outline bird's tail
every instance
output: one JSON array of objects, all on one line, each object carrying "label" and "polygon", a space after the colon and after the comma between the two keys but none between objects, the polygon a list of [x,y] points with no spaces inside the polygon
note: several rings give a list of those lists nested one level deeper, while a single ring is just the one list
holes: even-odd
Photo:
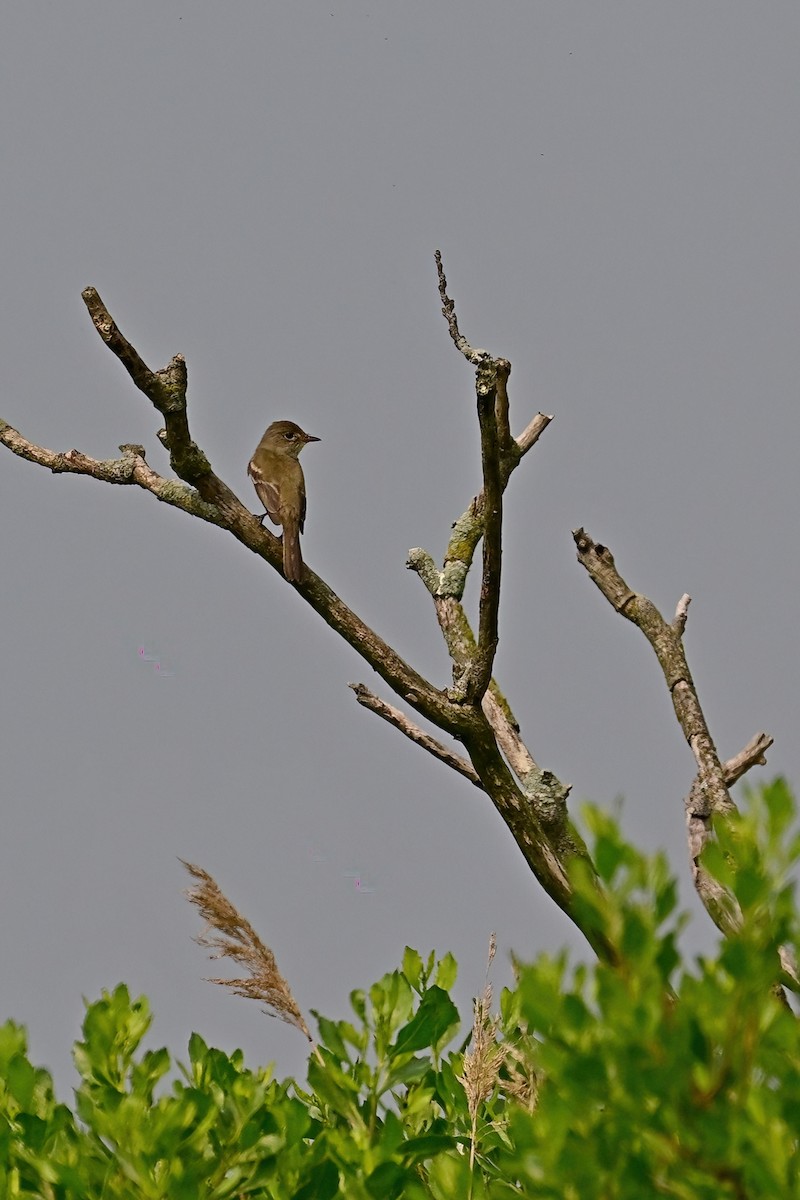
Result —
[{"label": "bird's tail", "polygon": [[302,576],[303,564],[300,546],[299,525],[293,522],[287,522],[283,528],[283,566],[285,579],[290,582],[299,582]]}]

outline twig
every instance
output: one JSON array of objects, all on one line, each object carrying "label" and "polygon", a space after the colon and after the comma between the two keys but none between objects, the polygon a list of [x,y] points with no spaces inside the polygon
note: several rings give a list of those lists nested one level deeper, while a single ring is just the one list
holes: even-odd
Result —
[{"label": "twig", "polygon": [[75,449],[59,453],[37,445],[29,441],[8,423],[0,420],[0,442],[19,457],[50,469],[55,474],[64,473],[89,476],[97,480],[117,485],[134,485],[152,493],[161,501],[217,525],[225,526],[226,522],[222,513],[213,505],[202,500],[194,488],[176,480],[163,478],[145,462],[145,449],[142,445],[121,444],[122,457],[117,459],[96,460]]},{"label": "twig", "polygon": [[524,786],[532,773],[538,770],[535,760],[521,738],[519,729],[507,701],[493,679],[482,700],[482,708],[495,733],[499,745],[516,776]]},{"label": "twig", "polygon": [[672,623],[672,627],[680,638],[682,637],[685,631],[688,615],[688,609],[691,602],[691,598],[688,594],[684,594],[680,599],[676,607],[676,611]]},{"label": "twig", "polygon": [[593,541],[582,528],[573,532],[579,559],[598,588],[621,614],[640,628],[655,652],[671,694],[677,719],[695,757],[698,773],[685,803],[688,841],[694,885],[700,898],[715,924],[727,936],[741,927],[742,913],[736,897],[706,871],[699,860],[703,848],[711,834],[711,818],[714,813],[729,814],[737,811],[728,789],[750,767],[764,760],[764,755],[772,740],[765,734],[757,734],[736,757],[722,764],[712,740],[688,666],[682,640],[690,600],[686,594],[680,598],[672,624],[667,623],[650,599],[631,590],[616,568],[613,556],[608,548]]},{"label": "twig", "polygon": [[478,647],[464,684],[467,699],[472,702],[482,700],[491,679],[498,642],[498,626],[502,549],[502,487],[500,477],[500,449],[496,410],[498,378],[507,378],[509,365],[503,360],[486,359],[478,369],[476,383],[484,483],[483,555],[478,628]]},{"label": "twig", "polygon": [[[432,596],[448,596],[461,600],[477,546],[483,534],[484,524],[485,496],[482,488],[473,498],[465,511],[453,524],[441,572],[437,571],[429,553],[419,548],[410,549],[406,566],[417,572]],[[507,486],[510,475],[521,459],[536,443],[554,417],[538,412],[520,436],[512,441],[512,452],[501,460],[501,479],[503,490]]]},{"label": "twig", "polygon": [[99,336],[121,363],[137,387],[151,402],[164,419],[165,427],[157,436],[170,454],[170,464],[178,477],[197,489],[202,499],[225,512],[233,520],[241,519],[243,507],[235,495],[213,471],[208,459],[191,438],[187,410],[187,369],[184,357],[179,354],[174,356],[165,368],[155,371],[150,369],[133,346],[122,333],[94,287],[88,286],[81,294]]},{"label": "twig", "polygon": [[774,739],[764,731],[756,734],[738,754],[727,760],[723,765],[726,785],[730,787],[755,765],[766,765],[766,752],[773,745]]},{"label": "twig", "polygon": [[503,463],[508,461],[509,457],[513,454],[516,462],[520,456],[519,449],[511,434],[510,427],[508,390],[507,386],[511,368],[511,363],[504,359],[496,359],[495,364],[495,397],[494,414],[499,446],[499,472],[502,488],[502,471]]},{"label": "twig", "polygon": [[520,451],[520,458],[530,450],[553,419],[553,415],[544,414],[540,412],[535,415],[521,434],[515,440]]},{"label": "twig", "polygon": [[699,771],[699,787],[706,797],[710,810],[723,813],[735,811],[735,806],[727,789],[720,760],[709,731],[688,666],[681,638],[680,622],[675,626],[667,623],[653,603],[646,597],[631,590],[616,568],[613,556],[608,548],[596,542],[581,528],[573,532],[579,559],[596,585],[612,606],[641,630],[655,652],[671,694],[676,715],[685,737],[694,755]]},{"label": "twig", "polygon": [[479,789],[484,790],[482,782],[472,766],[467,760],[452,751],[423,731],[398,709],[379,698],[360,683],[352,683],[348,685],[353,691],[359,704],[372,711],[392,725],[413,742],[465,777]]},{"label": "twig", "polygon": [[[727,934],[740,926],[741,914],[733,898],[722,885],[707,872],[700,861],[703,850],[712,834],[711,811],[707,796],[701,785],[701,777],[698,773],[684,802],[690,863],[693,882],[701,900],[717,926]],[[773,738],[763,732],[755,735],[739,753],[721,765],[725,784],[729,788],[754,766],[766,764],[766,752],[773,743]]]},{"label": "twig", "polygon": [[448,324],[451,337],[456,347],[473,365],[477,366],[486,358],[490,357],[487,351],[473,348],[467,340],[460,332],[456,315],[454,301],[447,295],[447,283],[444,272],[441,253],[438,249],[435,253],[435,259],[437,267],[439,293],[442,301],[442,312]]},{"label": "twig", "polygon": [[81,294],[95,328],[101,338],[122,364],[139,390],[143,392],[164,417],[167,425],[167,444],[177,452],[188,448],[190,441],[186,411],[187,372],[185,358],[177,354],[163,370],[155,372],[150,369],[133,346],[122,333],[94,287],[88,286]]}]

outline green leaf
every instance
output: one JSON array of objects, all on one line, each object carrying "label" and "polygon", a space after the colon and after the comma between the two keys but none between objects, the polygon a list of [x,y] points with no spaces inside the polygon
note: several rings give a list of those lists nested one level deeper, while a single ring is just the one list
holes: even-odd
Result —
[{"label": "green leaf", "polygon": [[308,1072],[309,1082],[321,1100],[330,1105],[334,1111],[349,1119],[360,1091],[359,1086],[352,1076],[341,1069],[328,1053],[325,1057],[324,1067],[313,1054],[309,1060]]},{"label": "green leaf", "polygon": [[424,1135],[406,1140],[399,1149],[404,1161],[409,1164],[427,1161],[440,1154],[456,1149],[458,1144],[456,1139],[449,1135]]},{"label": "green leaf", "polygon": [[350,992],[350,1004],[362,1024],[367,1024],[367,1000],[366,993],[360,989],[356,989]]},{"label": "green leaf", "polygon": [[436,981],[439,987],[446,991],[450,991],[457,979],[458,967],[455,957],[448,951],[438,962],[436,974]]},{"label": "green leaf", "polygon": [[779,777],[763,789],[762,798],[769,815],[770,829],[774,835],[780,838],[796,815],[796,806],[794,798],[785,780]]},{"label": "green leaf", "polygon": [[23,1057],[27,1056],[27,1039],[25,1029],[10,1020],[0,1027],[0,1072],[4,1072],[10,1060],[18,1054]]},{"label": "green leaf", "polygon": [[402,967],[404,974],[414,990],[418,992],[422,990],[421,980],[423,968],[422,959],[419,952],[406,945],[403,956]]},{"label": "green leaf", "polygon": [[311,1010],[317,1022],[320,1034],[320,1039],[323,1044],[336,1055],[340,1061],[349,1061],[349,1056],[337,1023],[319,1014],[315,1010]]},{"label": "green leaf", "polygon": [[452,1200],[469,1197],[471,1190],[474,1197],[475,1191],[469,1186],[472,1183],[468,1157],[455,1154],[438,1156],[431,1162],[428,1173],[431,1193],[435,1200]]},{"label": "green leaf", "polygon": [[5,1076],[8,1088],[10,1093],[24,1111],[29,1111],[33,1098],[37,1072],[26,1057],[18,1054],[13,1056],[7,1066]]},{"label": "green leaf", "polygon": [[400,1031],[390,1053],[392,1057],[434,1046],[449,1030],[460,1023],[459,1013],[446,991],[435,985],[426,991],[414,1016]]},{"label": "green leaf", "polygon": [[606,834],[597,837],[593,851],[593,855],[598,874],[604,882],[611,882],[618,866],[624,857],[624,849],[617,839],[613,839]]},{"label": "green leaf", "polygon": [[339,1191],[340,1178],[338,1169],[332,1161],[328,1159],[313,1167],[304,1176],[305,1182],[293,1195],[292,1200],[333,1200]]},{"label": "green leaf", "polygon": [[396,1163],[386,1161],[376,1168],[366,1179],[365,1183],[368,1194],[376,1200],[395,1200],[402,1196],[406,1182],[413,1176]]},{"label": "green leaf", "polygon": [[420,1079],[429,1071],[431,1066],[430,1059],[412,1057],[407,1060],[400,1055],[399,1061],[390,1072],[387,1081],[387,1088],[393,1088],[400,1084],[408,1084]]},{"label": "green leaf", "polygon": [[203,1065],[208,1051],[208,1047],[202,1037],[194,1031],[190,1037],[188,1046],[191,1064]]}]

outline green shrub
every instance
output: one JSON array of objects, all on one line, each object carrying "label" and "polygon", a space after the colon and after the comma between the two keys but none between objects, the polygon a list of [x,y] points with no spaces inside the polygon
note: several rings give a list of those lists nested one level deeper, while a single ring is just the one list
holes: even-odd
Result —
[{"label": "green shrub", "polygon": [[450,996],[457,964],[407,949],[401,967],[351,998],[353,1020],[335,1021],[315,1014],[319,1033],[304,1084],[271,1080],[269,1069],[248,1070],[239,1051],[229,1056],[191,1036],[188,1066],[173,1069],[167,1050],[140,1051],[151,1016],[145,999],[132,1000],[123,984],[88,1007],[75,1059],[80,1078],[74,1111],[55,1101],[50,1076],[28,1060],[24,1029],[11,1022],[0,1028],[0,1196],[59,1200],[262,1197],[272,1200],[539,1197],[582,1200],[665,1196],[704,1200],[799,1197],[800,1045],[797,1019],[777,986],[780,956],[798,945],[793,875],[800,853],[792,795],[779,781],[750,796],[746,814],[719,827],[704,864],[735,896],[741,911],[740,928],[720,944],[716,956],[683,962],[677,939],[686,918],[676,911],[676,887],[663,856],[644,856],[623,841],[615,820],[593,808],[586,818],[603,892],[578,873],[573,882],[586,915],[619,951],[616,965],[569,966],[566,954],[518,966],[516,986],[503,992],[494,1015],[489,988],[476,1000],[472,1031],[462,1046],[453,1048],[461,1023]]}]

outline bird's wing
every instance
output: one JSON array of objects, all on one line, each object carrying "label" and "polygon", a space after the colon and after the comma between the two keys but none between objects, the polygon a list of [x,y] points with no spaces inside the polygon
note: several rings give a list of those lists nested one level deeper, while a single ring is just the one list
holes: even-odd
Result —
[{"label": "bird's wing", "polygon": [[255,462],[251,461],[248,466],[248,473],[252,480],[257,494],[264,506],[269,517],[274,524],[280,524],[279,510],[280,506],[280,493],[275,484],[265,479],[262,472]]},{"label": "bird's wing", "polygon": [[300,532],[304,532],[304,527],[307,504],[304,484],[303,482],[300,499],[300,509],[299,526]]}]

